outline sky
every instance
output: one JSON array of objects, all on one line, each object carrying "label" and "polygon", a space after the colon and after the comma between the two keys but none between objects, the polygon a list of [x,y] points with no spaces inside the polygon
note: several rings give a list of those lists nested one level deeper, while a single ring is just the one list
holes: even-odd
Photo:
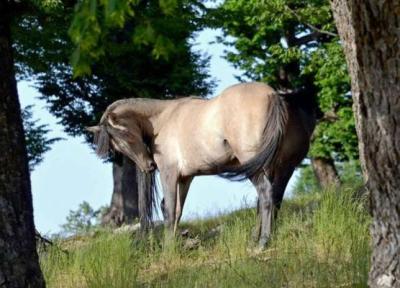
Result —
[{"label": "sky", "polygon": [[[47,235],[59,232],[70,210],[76,210],[79,204],[86,200],[95,209],[110,204],[112,192],[112,168],[110,163],[105,163],[95,155],[93,151],[82,137],[71,137],[63,132],[63,127],[57,123],[57,119],[48,112],[44,101],[38,99],[39,94],[31,83],[23,81],[17,84],[22,108],[33,103],[33,115],[35,119],[40,119],[40,123],[47,124],[52,131],[48,137],[61,137],[65,140],[54,143],[50,152],[46,153],[43,162],[35,168],[31,175],[34,215],[36,227],[39,232]],[[244,206],[255,204],[256,191],[250,182],[233,182],[214,176],[201,176],[194,179],[189,191],[183,212],[183,220],[207,217],[234,210]],[[218,95],[224,88],[237,83],[234,75],[239,75],[240,71],[234,69],[222,56],[226,48],[222,44],[212,43],[220,31],[208,29],[199,33],[195,39],[194,49],[199,50],[211,56],[210,69],[210,74],[218,83],[213,95]],[[288,186],[289,191],[296,176],[293,176]]]}]

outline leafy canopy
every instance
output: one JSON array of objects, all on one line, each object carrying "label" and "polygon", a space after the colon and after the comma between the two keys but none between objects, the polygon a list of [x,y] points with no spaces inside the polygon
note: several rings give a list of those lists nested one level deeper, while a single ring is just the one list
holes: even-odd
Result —
[{"label": "leafy canopy", "polygon": [[[14,30],[17,70],[20,78],[34,79],[43,99],[48,103],[50,111],[57,117],[70,135],[87,135],[83,127],[97,124],[106,107],[115,100],[132,97],[157,98],[170,98],[182,95],[197,95],[204,96],[210,93],[213,87],[213,81],[209,80],[207,68],[209,58],[192,49],[190,39],[199,26],[193,24],[198,17],[197,1],[179,1],[175,9],[180,12],[173,16],[167,14],[161,9],[158,1],[140,1],[140,12],[127,19],[122,29],[110,28],[102,32],[102,53],[96,61],[91,64],[91,74],[75,77],[69,59],[74,46],[68,34],[68,27],[75,15],[73,7],[65,5],[59,12],[25,17],[15,25]],[[165,28],[164,32],[174,44],[174,49],[165,57],[155,58],[150,44],[132,41],[132,37],[139,37],[147,23]]]},{"label": "leafy canopy", "polygon": [[[136,27],[131,32],[130,36],[133,43],[138,46],[144,45],[151,51],[151,55],[157,59],[163,58],[167,60],[177,47],[178,48],[171,33],[180,29],[176,26],[183,24],[191,26],[194,25],[194,12],[199,13],[201,5],[199,1],[173,0],[143,1],[138,0],[84,0],[77,3],[69,34],[75,46],[72,58],[72,64],[75,70],[75,75],[83,75],[91,73],[91,65],[105,55],[109,32],[118,29],[124,29],[126,23],[136,19]],[[158,10],[156,15],[147,13],[149,9]],[[192,14],[187,14],[188,7],[191,6]]]},{"label": "leafy canopy", "polygon": [[42,162],[44,158],[44,154],[50,150],[52,144],[62,139],[58,137],[48,138],[48,134],[50,130],[46,124],[38,124],[39,120],[33,119],[32,109],[33,105],[29,105],[22,110],[22,115],[23,125],[25,133],[25,138],[27,149],[28,156],[29,166],[31,172],[36,166]]}]

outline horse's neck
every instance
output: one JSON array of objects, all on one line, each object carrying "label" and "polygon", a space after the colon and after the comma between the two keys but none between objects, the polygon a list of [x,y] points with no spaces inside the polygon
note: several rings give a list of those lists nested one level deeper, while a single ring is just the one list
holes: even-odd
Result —
[{"label": "horse's neck", "polygon": [[132,111],[138,116],[138,121],[140,121],[140,125],[143,132],[146,136],[152,137],[158,133],[159,127],[161,127],[165,117],[163,117],[164,112],[174,107],[177,101],[175,100],[168,100],[146,99],[142,99],[130,99],[131,101],[129,108]]},{"label": "horse's neck", "polygon": [[136,99],[127,99],[131,102],[130,109],[136,114],[144,118],[149,118],[154,117],[160,114],[169,106],[171,101],[165,100],[149,99],[145,99],[140,98]]}]

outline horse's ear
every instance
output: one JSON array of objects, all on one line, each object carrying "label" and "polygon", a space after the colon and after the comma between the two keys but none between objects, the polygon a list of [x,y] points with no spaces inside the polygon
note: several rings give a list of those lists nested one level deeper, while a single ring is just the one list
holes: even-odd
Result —
[{"label": "horse's ear", "polygon": [[92,126],[90,127],[85,127],[85,130],[92,133],[96,133],[100,132],[101,128],[100,130],[100,126]]},{"label": "horse's ear", "polygon": [[110,112],[107,117],[107,120],[111,127],[118,130],[123,131],[129,130],[124,126],[119,124],[117,120],[117,115],[115,113],[111,112]]}]

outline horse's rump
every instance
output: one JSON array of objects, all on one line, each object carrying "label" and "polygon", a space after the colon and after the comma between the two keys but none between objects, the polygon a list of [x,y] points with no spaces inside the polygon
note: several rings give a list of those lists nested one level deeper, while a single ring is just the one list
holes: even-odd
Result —
[{"label": "horse's rump", "polygon": [[[264,118],[260,121],[265,124],[262,128],[261,134],[253,148],[255,151],[255,156],[240,165],[223,167],[223,165],[215,164],[221,176],[228,179],[241,181],[251,177],[273,166],[278,154],[285,132],[285,128],[288,118],[287,102],[266,84],[258,84],[254,92],[251,85],[243,94],[259,93],[262,97],[254,98],[256,99],[251,105],[266,107],[265,114],[260,116]],[[234,85],[229,92],[235,94]],[[243,101],[246,101],[246,95],[243,96]],[[247,131],[244,133],[249,133],[252,131]],[[255,126],[260,123],[254,123]]]}]

